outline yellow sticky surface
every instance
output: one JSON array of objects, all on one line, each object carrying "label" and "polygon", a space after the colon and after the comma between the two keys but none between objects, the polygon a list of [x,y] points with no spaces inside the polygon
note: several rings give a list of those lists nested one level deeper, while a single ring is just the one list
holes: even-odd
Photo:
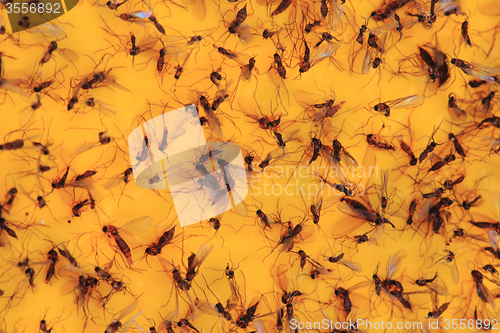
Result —
[{"label": "yellow sticky surface", "polygon": [[[373,327],[359,326],[361,332],[479,331],[481,325],[498,319],[499,276],[482,269],[486,264],[499,268],[499,250],[496,243],[494,228],[477,228],[470,221],[494,223],[500,221],[497,128],[478,124],[498,112],[498,96],[484,112],[480,100],[499,87],[495,82],[472,88],[466,83],[475,78],[450,63],[452,57],[476,64],[473,71],[490,77],[499,69],[498,1],[460,1],[462,14],[446,16],[440,11],[432,27],[426,27],[404,12],[429,11],[431,2],[407,5],[397,12],[404,26],[401,35],[393,28],[379,28],[394,21],[369,21],[363,47],[355,41],[359,27],[381,5],[380,1],[345,1],[341,22],[320,15],[321,2],[294,0],[286,11],[272,16],[280,2],[216,1],[152,2],[129,0],[114,11],[103,2],[84,2],[56,21],[18,33],[1,35],[0,134],[0,190],[3,219],[18,236],[17,240],[1,230],[0,265],[0,331],[5,332],[37,332],[42,318],[53,332],[114,332],[108,325],[119,319],[132,332],[172,324],[174,332],[193,330],[177,323],[185,317],[199,331],[278,331],[276,316],[284,308],[284,331],[294,330],[294,322],[312,332],[332,332],[332,328],[309,326],[326,318],[334,323],[369,319]],[[254,155],[253,171],[248,173],[249,194],[241,205],[219,216],[221,228],[216,231],[208,220],[182,228],[178,222],[170,191],[145,189],[120,178],[131,165],[127,135],[153,117],[189,104],[198,104],[199,117],[206,117],[198,98],[203,94],[211,104],[222,88],[230,95],[215,112],[223,136],[207,123],[202,127],[207,140],[237,143],[245,156]],[[419,56],[419,45],[433,55],[436,42],[448,60],[450,79],[440,88],[429,79],[427,68]],[[466,179],[441,195],[453,204],[438,211],[445,224],[435,233],[424,208],[438,203],[421,197],[462,176]],[[188,292],[180,291],[172,278],[172,264],[185,279],[189,255],[211,251],[199,267]],[[399,280],[413,309],[406,309],[387,289],[378,295],[371,276],[376,272],[381,279]],[[362,74],[369,31],[386,41],[376,53],[382,60],[380,67]],[[78,276],[95,277],[94,267],[106,268],[112,277],[84,296],[78,294]],[[69,269],[70,262],[60,254],[53,278],[46,284],[48,251],[65,248],[75,257],[79,269]],[[349,200],[361,201],[369,211],[390,221],[379,226],[348,213]],[[102,230],[104,225],[126,226],[118,231],[131,249],[132,265]],[[230,310],[232,322],[194,308],[192,304],[225,304],[232,299],[236,306]],[[146,247],[175,225],[175,239],[157,256],[145,256]],[[77,92],[78,101],[70,111],[67,106],[81,80],[99,72],[107,73],[107,81]],[[336,115],[314,124],[312,117],[322,109],[311,106],[333,98],[341,107]],[[431,141],[438,145],[423,162],[411,167],[398,139],[408,143],[417,158]],[[359,165],[355,169],[331,157],[333,139],[338,139]],[[124,21],[118,15],[148,10],[148,5],[167,34],[161,34],[150,20]],[[246,41],[227,31],[239,10],[246,6],[248,15],[240,32],[249,29]],[[282,118],[275,130],[291,140],[279,148],[272,130],[258,127],[263,114],[271,120]],[[303,294],[292,298],[293,317],[289,317],[281,297],[284,288]],[[450,92],[466,115],[458,121],[452,117],[447,105]],[[395,148],[388,151],[368,146],[366,135],[371,133]],[[468,19],[472,47],[460,42],[460,26]],[[398,107],[396,100],[413,95],[422,96],[421,104]],[[257,310],[247,328],[237,323],[258,300]],[[479,297],[473,269],[484,275],[480,292],[491,295],[487,303]],[[253,56],[257,63],[248,80],[243,80],[242,67]],[[353,308],[347,315],[342,298],[334,294],[347,288]],[[373,110],[374,105],[389,101],[392,107],[389,118]],[[348,185],[353,193],[349,198],[320,179],[319,175],[332,184]],[[311,68],[300,75],[306,44],[310,50]],[[166,47],[165,70],[158,74],[156,66],[161,48]],[[130,53],[132,32],[137,44],[149,47],[134,57]],[[311,206],[323,198],[319,222],[315,226]],[[453,132],[467,155],[462,158],[447,136]],[[312,138],[321,140],[324,147],[313,163]],[[273,57],[278,51],[287,76],[279,77]],[[433,172],[431,167],[452,153],[457,159]],[[410,204],[414,199],[418,201],[413,225],[407,225]],[[260,210],[276,222],[265,228],[256,213]],[[125,291],[112,293],[111,279],[124,281]],[[427,316],[449,302],[438,323]],[[220,54],[215,46],[240,54],[236,61]],[[42,60],[53,40],[59,45],[47,62]],[[223,75],[219,88],[209,80],[213,70]],[[317,46],[324,31],[338,39]],[[51,79],[55,81],[38,95],[32,89]],[[402,258],[390,277],[388,259]],[[89,170],[97,173],[77,184],[75,178]],[[64,188],[52,187],[70,168]],[[23,140],[23,148],[8,150],[6,143]],[[33,287],[24,273],[29,266],[35,271]],[[424,288],[414,281],[438,275]],[[326,258],[344,253],[341,263],[329,263]],[[339,10],[340,2],[326,2],[330,13]],[[459,206],[482,196],[469,211]],[[105,145],[99,142],[100,131],[113,139]],[[368,235],[369,243],[355,244],[358,235]],[[307,34],[303,28],[316,20],[321,22]],[[8,191],[15,187],[18,193],[10,205]],[[46,155],[33,144],[39,142],[51,151]],[[267,40],[261,36],[265,28],[276,34]],[[88,199],[76,216],[71,208]],[[339,49],[328,57],[321,54],[330,47]],[[203,40],[188,46],[191,37],[200,35]],[[301,269],[299,249],[308,255]],[[465,237],[453,237],[456,229],[463,228]],[[226,266],[235,273],[231,281],[225,275]],[[37,206],[37,196],[44,198],[46,207]],[[180,65],[184,68],[178,80],[173,77]],[[388,197],[388,206],[382,209],[381,196]],[[97,104],[93,108],[85,103],[91,96]],[[384,174],[388,175],[386,192],[382,184]],[[324,273],[310,278],[314,268]],[[30,264],[18,266],[28,256]],[[451,250],[455,260],[446,260]],[[40,173],[40,165],[51,169]],[[484,72],[478,65],[491,67]]]}]

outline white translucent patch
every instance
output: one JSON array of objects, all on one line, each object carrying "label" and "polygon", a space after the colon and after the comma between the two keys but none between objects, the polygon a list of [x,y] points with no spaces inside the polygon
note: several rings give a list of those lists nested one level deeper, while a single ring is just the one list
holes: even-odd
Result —
[{"label": "white translucent patch", "polygon": [[225,142],[217,142],[207,143],[202,130],[196,107],[192,104],[188,106],[167,112],[148,121],[143,124],[144,128],[138,127],[132,131],[128,138],[129,153],[136,183],[140,187],[153,190],[160,190],[169,189],[181,226],[185,226],[203,221],[221,214],[242,202],[248,194],[248,187],[245,166],[241,150],[236,144]]}]

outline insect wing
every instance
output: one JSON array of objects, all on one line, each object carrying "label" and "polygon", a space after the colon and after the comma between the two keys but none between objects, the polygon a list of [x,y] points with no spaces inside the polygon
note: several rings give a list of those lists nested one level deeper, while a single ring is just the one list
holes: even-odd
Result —
[{"label": "insect wing", "polygon": [[214,245],[213,245],[209,248],[208,249],[206,245],[202,245],[199,250],[195,257],[191,266],[189,269],[199,267],[202,263],[208,256],[213,249],[214,247]]},{"label": "insect wing", "polygon": [[267,333],[265,326],[259,318],[258,320],[257,320],[253,322],[253,326],[255,327],[256,332],[261,333]]},{"label": "insect wing", "polygon": [[134,311],[135,307],[136,308],[138,304],[138,302],[136,301],[134,302],[126,308],[117,314],[115,319],[113,320],[120,320],[122,319]]},{"label": "insect wing", "polygon": [[[253,35],[251,31],[251,27],[249,24],[245,23],[243,23],[235,29],[237,33],[239,38],[244,42],[246,43],[250,43],[252,41],[253,37]],[[199,1],[201,0],[197,0]]]},{"label": "insect wing", "polygon": [[427,216],[429,212],[430,209],[436,204],[439,199],[435,198],[429,198],[421,205],[415,213],[418,218],[419,222],[423,222]]},{"label": "insect wing", "polygon": [[238,304],[240,299],[240,295],[237,283],[234,279],[229,279],[229,283],[231,291],[231,297],[228,299],[226,308],[229,311],[233,310]]},{"label": "insect wing", "polygon": [[369,72],[371,62],[372,64],[372,59],[374,59],[376,52],[377,51],[373,48],[368,48],[366,51],[365,57],[362,64],[362,73],[364,74],[368,74]]},{"label": "insect wing", "polygon": [[207,314],[218,317],[220,316],[219,312],[216,310],[215,306],[213,306],[210,302],[198,299],[195,302],[195,304],[200,311]]},{"label": "insect wing", "polygon": [[359,33],[360,27],[355,18],[355,16],[353,12],[350,8],[346,6],[347,7],[342,7],[343,11],[343,13],[345,16],[349,24],[352,26],[356,33]]},{"label": "insect wing", "polygon": [[344,163],[350,168],[356,168],[358,167],[358,163],[356,159],[344,148],[342,148],[341,151],[341,157]]},{"label": "insect wing", "polygon": [[469,237],[475,240],[482,242],[487,242],[488,240],[487,238],[480,235],[474,234],[472,234],[466,233],[465,236]]},{"label": "insect wing", "polygon": [[79,54],[74,51],[70,49],[66,48],[63,48],[59,49],[59,48],[57,49],[60,55],[68,61],[72,63],[74,63],[78,61],[79,59]]},{"label": "insect wing", "polygon": [[119,228],[122,230],[134,235],[140,234],[150,229],[151,226],[153,222],[152,218],[151,218],[147,216],[142,216],[130,221],[121,227]]},{"label": "insect wing", "polygon": [[314,203],[316,207],[316,211],[318,215],[321,213],[321,209],[323,204],[323,190],[319,191],[318,192],[315,199]]},{"label": "insect wing", "polygon": [[453,107],[448,107],[449,110],[451,115],[454,120],[458,120],[462,121],[466,119],[467,117],[467,116],[466,112],[461,109],[457,106],[456,105]]},{"label": "insect wing", "polygon": [[442,296],[447,296],[448,294],[448,290],[446,286],[446,285],[434,282],[426,285],[429,289],[430,289],[436,294]]},{"label": "insect wing", "polygon": [[143,19],[147,19],[153,15],[152,9],[147,11],[137,11],[130,14],[130,16],[134,17],[135,18]]},{"label": "insect wing", "polygon": [[282,265],[280,265],[275,268],[276,269],[272,268],[274,274],[272,274],[273,278],[273,279],[276,284],[282,291],[287,292],[288,293],[290,276],[287,274],[287,270],[284,270]]},{"label": "insect wing", "polygon": [[[372,221],[377,218],[377,216],[370,207],[365,206],[365,204],[360,202],[356,202],[364,207],[363,209],[362,207],[356,208],[348,204],[347,202],[343,201],[336,206],[343,212],[351,216],[370,221]],[[346,184],[349,184],[346,180]],[[353,205],[355,205],[354,202]]]},{"label": "insect wing", "polygon": [[495,300],[492,295],[488,288],[482,283],[479,283],[477,286],[477,290],[478,294],[482,294],[482,296],[480,296],[480,298],[491,304],[493,309],[495,310],[497,309],[496,305]]},{"label": "insect wing", "polygon": [[396,272],[398,271],[401,266],[402,260],[406,258],[407,254],[408,253],[404,250],[399,250],[399,251],[394,254],[393,254],[388,258],[387,265],[386,270],[387,268],[387,279],[391,279]]},{"label": "insect wing", "polygon": [[137,46],[140,50],[140,52],[144,52],[154,48],[159,41],[159,39],[151,37],[140,42]]},{"label": "insect wing", "polygon": [[395,100],[387,102],[391,107],[392,108],[400,108],[405,107],[414,106],[418,105],[422,103],[423,99],[422,95],[420,95],[416,94]]},{"label": "insect wing", "polygon": [[388,191],[389,173],[389,169],[385,169],[384,171],[383,169],[381,182],[382,186],[382,192],[383,196],[387,196]]},{"label": "insect wing", "polygon": [[205,19],[207,12],[206,5],[204,0],[188,0],[189,5],[191,6],[191,10],[194,16],[198,21],[202,21]]},{"label": "insect wing", "polygon": [[238,99],[238,105],[243,113],[255,120],[260,120],[258,119],[262,118],[262,114],[260,113],[260,109],[256,101],[246,96],[240,96]]},{"label": "insect wing", "polygon": [[330,274],[330,270],[329,270],[318,262],[308,256],[307,259],[312,266],[320,272],[320,274],[326,276]]},{"label": "insect wing", "polygon": [[170,323],[172,322],[173,318],[177,315],[175,311],[171,311],[165,318],[164,317],[162,323],[158,326],[158,330],[156,331],[160,332]]},{"label": "insect wing", "polygon": [[332,31],[336,31],[342,24],[342,21],[344,13],[344,9],[340,0],[331,0],[329,1],[330,17],[330,26],[332,30]]},{"label": "insect wing", "polygon": [[294,92],[294,97],[297,103],[303,108],[307,110],[313,109],[312,105],[316,102],[312,99],[310,93],[306,92],[302,90],[299,89]]},{"label": "insect wing", "polygon": [[337,49],[338,50],[340,48],[340,44],[334,43],[326,43],[322,48],[316,55],[312,57],[310,62],[312,66],[329,57],[333,55]]},{"label": "insect wing", "polygon": [[468,74],[478,78],[478,79],[488,81],[492,83],[496,82],[494,76],[498,75],[500,73],[500,69],[484,66],[475,63],[470,65],[473,68],[466,68],[465,70]]},{"label": "insect wing", "polygon": [[[381,26],[380,26],[373,30],[370,30],[371,33],[377,35],[388,32],[392,30],[396,27],[396,24],[394,23],[388,23]],[[377,44],[381,44],[379,41],[379,43]],[[380,41],[380,38],[379,40]]]},{"label": "insect wing", "polygon": [[451,272],[451,276],[452,282],[455,286],[456,285],[459,283],[459,273],[457,265],[455,259],[453,259],[453,260],[449,265]]},{"label": "insect wing", "polygon": [[494,250],[498,250],[498,233],[494,230],[490,230],[488,233],[489,239],[492,246]]},{"label": "insect wing", "polygon": [[297,129],[292,132],[286,133],[283,138],[283,141],[285,144],[293,140],[297,135],[300,131],[300,129]]},{"label": "insect wing", "polygon": [[382,237],[384,233],[384,226],[385,225],[381,224],[377,226],[370,236],[368,243],[369,246],[373,245],[377,245],[379,241]]},{"label": "insect wing", "polygon": [[339,262],[348,268],[356,272],[360,272],[362,269],[361,265],[358,263],[346,260],[342,260]]},{"label": "insect wing", "polygon": [[436,1],[435,6],[435,13],[436,15],[440,14],[454,11],[456,8],[459,12],[460,10],[460,1],[456,0],[444,0],[440,1]]}]

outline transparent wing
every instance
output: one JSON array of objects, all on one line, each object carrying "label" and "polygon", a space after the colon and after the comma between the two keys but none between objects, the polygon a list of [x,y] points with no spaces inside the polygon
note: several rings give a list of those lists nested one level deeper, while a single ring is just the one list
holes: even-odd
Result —
[{"label": "transparent wing", "polygon": [[324,45],[316,55],[312,57],[310,62],[311,66],[318,63],[323,60],[331,56],[340,48],[340,44],[331,42],[324,44]]},{"label": "transparent wing", "polygon": [[389,257],[387,263],[387,268],[386,266],[387,272],[387,279],[391,279],[395,273],[399,270],[401,266],[402,260],[406,258],[407,254],[408,253],[404,250],[399,250],[399,251]]},{"label": "transparent wing", "polygon": [[414,106],[418,105],[422,103],[423,99],[422,95],[414,94],[416,95],[413,95],[402,98],[387,102],[391,107],[392,108],[400,108],[405,107]]},{"label": "transparent wing", "polygon": [[195,302],[195,304],[199,310],[207,314],[214,316],[219,317],[220,315],[216,309],[210,302],[198,299]]},{"label": "transparent wing", "polygon": [[199,250],[194,260],[193,261],[193,267],[197,267],[201,265],[202,263],[208,256],[213,249],[214,247],[214,245],[213,245],[209,248],[208,249],[206,245],[202,245]]},{"label": "transparent wing", "polygon": [[[486,302],[491,304],[493,309],[495,310],[497,309],[496,307],[495,300],[492,295],[488,288],[482,283],[481,283],[477,285],[478,290],[478,294],[479,292],[483,295]],[[484,298],[482,297],[481,297],[482,299]]]},{"label": "transparent wing", "polygon": [[119,228],[130,233],[133,235],[139,234],[149,230],[153,222],[152,218],[151,218],[147,216],[143,216],[132,220],[127,223],[121,227]]},{"label": "transparent wing", "polygon": [[488,233],[489,239],[492,246],[494,250],[497,250],[498,248],[498,233],[494,230],[490,230]]}]

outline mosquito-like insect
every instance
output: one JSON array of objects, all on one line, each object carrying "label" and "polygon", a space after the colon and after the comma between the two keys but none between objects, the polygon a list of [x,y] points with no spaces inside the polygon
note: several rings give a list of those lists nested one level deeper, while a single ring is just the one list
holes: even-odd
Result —
[{"label": "mosquito-like insect", "polygon": [[420,105],[424,98],[420,95],[412,95],[409,96],[376,104],[373,108],[374,111],[380,112],[387,117],[389,117],[392,109],[404,108],[414,106]]},{"label": "mosquito-like insect", "polygon": [[118,250],[123,254],[125,258],[127,263],[131,266],[135,263],[132,258],[132,252],[129,246],[126,241],[122,237],[122,231],[127,232],[134,236],[138,234],[148,230],[152,224],[153,220],[149,217],[143,216],[130,221],[121,227],[116,227],[110,224],[103,226],[102,230],[108,237],[113,239]]}]

